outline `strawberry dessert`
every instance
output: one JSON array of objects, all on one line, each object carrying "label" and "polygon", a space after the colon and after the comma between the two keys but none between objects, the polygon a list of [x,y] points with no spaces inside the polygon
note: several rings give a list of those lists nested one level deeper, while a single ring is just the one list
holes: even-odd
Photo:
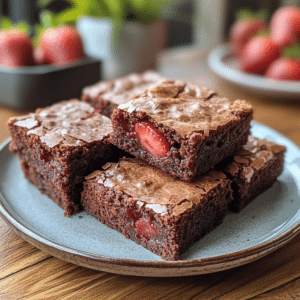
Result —
[{"label": "strawberry dessert", "polygon": [[127,103],[119,105],[112,115],[113,132],[111,138],[111,142],[118,147],[171,175],[186,181],[190,181],[195,177],[203,174],[223,159],[241,148],[247,140],[249,134],[250,122],[252,118],[252,107],[244,101],[240,100],[232,102],[225,98],[219,97],[211,90],[180,81],[169,80],[163,82],[135,97]]},{"label": "strawberry dessert", "polygon": [[108,163],[104,166],[102,171],[96,171],[86,177],[81,199],[83,206],[86,211],[111,228],[118,230],[126,237],[141,245],[166,260],[177,260],[184,251],[207,233],[222,223],[226,213],[228,204],[232,199],[232,192],[230,182],[222,172],[211,170],[199,178],[193,183],[184,182],[161,171],[137,159],[123,159],[116,163]]}]

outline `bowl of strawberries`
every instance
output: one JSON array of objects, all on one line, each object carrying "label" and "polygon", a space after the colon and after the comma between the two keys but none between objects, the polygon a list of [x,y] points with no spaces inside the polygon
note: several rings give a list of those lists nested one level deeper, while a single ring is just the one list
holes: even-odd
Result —
[{"label": "bowl of strawberries", "polygon": [[80,97],[83,88],[100,80],[101,62],[97,59],[88,57],[84,54],[82,40],[75,27],[66,25],[53,28],[49,28],[42,32],[39,38],[38,47],[33,48],[33,42],[31,38],[28,34],[17,28],[5,29],[0,30],[0,104],[15,109],[29,110],[50,105],[61,100]]},{"label": "bowl of strawberries", "polygon": [[296,99],[300,98],[300,9],[296,7],[282,7],[275,11],[268,23],[260,14],[248,13],[242,13],[232,26],[229,33],[229,40],[228,44],[217,47],[209,54],[208,63],[211,69],[221,77],[250,91],[258,93],[262,95],[270,97]]}]

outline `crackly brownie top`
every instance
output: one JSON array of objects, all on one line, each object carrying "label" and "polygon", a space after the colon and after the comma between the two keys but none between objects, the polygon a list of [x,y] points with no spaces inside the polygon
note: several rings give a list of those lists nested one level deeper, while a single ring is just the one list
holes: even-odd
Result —
[{"label": "crackly brownie top", "polygon": [[154,86],[165,79],[164,77],[153,71],[148,71],[141,74],[137,74],[135,73],[115,80],[105,81],[101,81],[91,86],[89,86],[83,89],[83,95],[87,95],[92,98],[96,98],[99,97],[104,100],[108,100],[118,105],[129,101],[132,97],[145,91],[145,90]]},{"label": "crackly brownie top", "polygon": [[51,148],[57,145],[62,144],[70,146],[78,146],[84,143],[89,143],[94,141],[101,140],[112,131],[111,121],[106,117],[93,113],[94,110],[92,106],[87,103],[75,99],[67,101],[63,101],[59,103],[43,109],[37,109],[36,112],[23,116],[13,118],[13,125],[28,128],[27,135],[32,134],[38,135],[41,141]]},{"label": "crackly brownie top", "polygon": [[267,140],[265,139],[259,139],[249,135],[247,144],[243,146],[242,150],[239,151],[233,156],[231,161],[225,167],[224,171],[229,173],[234,174],[238,173],[240,169],[243,169],[247,180],[250,181],[254,173],[254,170],[258,170],[265,166],[265,165],[269,160],[274,159],[276,154],[283,152],[287,149],[283,146]]},{"label": "crackly brownie top", "polygon": [[167,80],[149,89],[142,94],[135,97],[127,103],[119,105],[119,108],[125,110],[129,113],[136,111],[142,111],[148,114],[156,121],[174,129],[183,137],[188,135],[195,131],[203,130],[204,135],[209,135],[209,130],[215,130],[220,126],[227,124],[238,119],[238,112],[244,112],[247,114],[252,114],[252,107],[243,100],[237,100],[232,102],[225,98],[217,96],[215,92],[209,89],[192,84],[177,80]]},{"label": "crackly brownie top", "polygon": [[222,179],[226,178],[225,174],[219,171],[211,170],[192,183],[182,181],[177,178],[168,175],[158,169],[148,165],[137,159],[122,160],[118,163],[108,163],[102,168],[106,171],[96,171],[85,178],[85,179],[96,181],[100,184],[114,189],[119,192],[123,192],[137,200],[137,204],[141,206],[146,205],[146,207],[153,209],[155,212],[164,214],[167,213],[167,205],[171,205],[172,209],[173,215],[179,215],[191,207],[195,204],[200,203],[203,198],[203,195],[207,193],[218,185]]}]

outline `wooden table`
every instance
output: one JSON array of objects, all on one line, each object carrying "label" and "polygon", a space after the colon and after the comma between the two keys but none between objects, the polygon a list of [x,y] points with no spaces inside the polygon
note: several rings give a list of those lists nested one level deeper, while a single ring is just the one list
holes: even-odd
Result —
[{"label": "wooden table", "polygon": [[[112,274],[88,269],[62,261],[39,250],[24,241],[9,228],[0,217],[0,299],[130,299],[264,299],[300,299],[300,234],[284,246],[266,257],[252,263],[229,270],[211,274],[190,277],[168,278],[144,278]],[[210,72],[205,62],[204,56],[194,51],[182,52],[178,51],[167,58],[162,57],[160,70],[165,75],[180,78],[213,88],[231,99],[247,99],[254,107],[254,119],[275,129],[300,145],[300,101],[274,100],[267,99],[243,91],[238,88],[219,79]],[[4,124],[10,116],[24,113],[0,107],[0,143],[10,136]]]}]

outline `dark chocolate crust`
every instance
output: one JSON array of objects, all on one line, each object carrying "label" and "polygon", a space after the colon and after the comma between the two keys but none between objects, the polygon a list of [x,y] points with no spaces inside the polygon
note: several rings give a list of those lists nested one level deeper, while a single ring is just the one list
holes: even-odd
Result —
[{"label": "dark chocolate crust", "polygon": [[[140,95],[125,104],[119,106],[112,115],[113,132],[111,142],[118,147],[122,149],[171,175],[186,181],[190,181],[203,174],[226,157],[239,150],[246,142],[249,134],[250,124],[252,117],[252,108],[244,101],[239,100],[232,102],[227,99],[216,96],[213,91],[179,81],[166,81]],[[161,158],[153,157],[140,143],[134,128],[135,124],[143,121],[151,122],[157,130],[164,135],[170,145],[170,149],[166,156]]]},{"label": "dark chocolate crust", "polygon": [[154,86],[161,81],[166,79],[154,71],[147,71],[138,75],[137,73],[130,74],[124,77],[113,80],[101,81],[93,85],[84,88],[83,90],[81,99],[94,107],[96,112],[100,114],[104,115],[110,118],[114,109],[119,105],[128,101],[134,96],[141,93],[145,90]]},{"label": "dark chocolate crust", "polygon": [[[78,211],[81,207],[78,196],[82,189],[82,181],[86,175],[101,167],[113,153],[113,147],[108,140],[109,133],[111,132],[111,123],[109,119],[93,113],[93,109],[89,104],[76,100],[72,100],[59,103],[47,108],[39,109],[34,113],[24,116],[9,119],[8,124],[12,139],[10,145],[10,149],[13,153],[17,154],[20,159],[36,172],[36,175],[30,175],[33,171],[25,173],[26,178],[32,178],[31,182],[35,183],[42,182],[46,194],[50,197],[64,209],[66,215],[70,215]],[[56,187],[54,191],[51,191],[53,185]],[[38,179],[38,173],[43,177]],[[63,194],[60,198],[59,191]]]},{"label": "dark chocolate crust", "polygon": [[193,184],[181,181],[166,174],[136,159],[124,159],[116,164],[108,164],[103,167],[106,171],[97,171],[87,177],[84,183],[84,189],[82,193],[82,203],[85,210],[106,225],[121,232],[122,234],[166,260],[177,260],[182,253],[190,246],[221,223],[225,217],[228,203],[233,199],[229,181],[223,173],[214,171],[209,172],[200,178]]},{"label": "dark chocolate crust", "polygon": [[229,208],[231,211],[238,212],[244,208],[257,197],[273,185],[283,170],[285,147],[269,141],[265,139],[259,139],[252,136],[249,136],[247,144],[244,145],[243,148],[232,156],[227,158],[215,168],[225,173],[232,182],[232,185],[234,200],[230,203]]}]

